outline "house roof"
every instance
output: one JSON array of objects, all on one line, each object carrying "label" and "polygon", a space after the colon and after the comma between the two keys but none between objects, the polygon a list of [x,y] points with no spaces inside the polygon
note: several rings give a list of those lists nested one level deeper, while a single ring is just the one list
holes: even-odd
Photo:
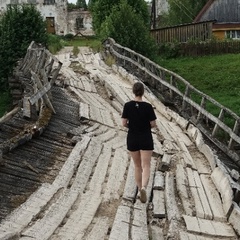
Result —
[{"label": "house roof", "polygon": [[228,22],[235,23],[239,23],[240,21],[240,10],[239,12],[240,6],[240,1],[238,0],[208,0],[204,7],[202,9],[196,17],[193,22],[195,23],[201,21],[206,21],[215,20],[219,23],[223,22],[227,23]]},{"label": "house roof", "polygon": [[209,0],[204,6],[201,10],[196,17],[193,22],[195,23],[200,21],[200,20],[203,15],[207,10],[208,8],[209,10],[209,8],[215,0]]}]

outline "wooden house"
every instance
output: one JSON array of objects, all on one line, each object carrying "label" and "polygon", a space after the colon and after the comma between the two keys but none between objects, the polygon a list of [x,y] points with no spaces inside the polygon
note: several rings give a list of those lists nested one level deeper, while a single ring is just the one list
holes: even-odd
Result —
[{"label": "wooden house", "polygon": [[206,21],[214,21],[213,25],[212,26],[212,35],[219,39],[223,40],[224,38],[238,39],[240,40],[240,1],[238,0],[209,0],[202,9],[199,13],[194,20],[194,24],[195,23]]}]

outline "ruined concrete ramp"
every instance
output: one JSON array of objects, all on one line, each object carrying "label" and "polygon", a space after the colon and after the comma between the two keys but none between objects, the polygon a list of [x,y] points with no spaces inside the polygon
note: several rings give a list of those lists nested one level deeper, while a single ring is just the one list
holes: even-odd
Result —
[{"label": "ruined concrete ramp", "polygon": [[[71,240],[69,239],[100,240],[104,239],[117,240],[178,239],[185,240],[230,239],[238,239],[239,223],[230,223],[227,219],[235,219],[239,212],[236,205],[231,216],[231,210],[233,206],[233,191],[229,179],[224,173],[224,169],[219,167],[211,150],[203,141],[200,132],[186,121],[163,105],[146,86],[145,100],[154,105],[157,118],[157,128],[153,130],[155,148],[151,163],[151,174],[147,190],[148,199],[146,204],[141,203],[137,197],[137,189],[134,179],[134,167],[126,148],[126,130],[121,125],[121,112],[124,103],[133,98],[131,90],[132,84],[139,79],[127,73],[124,69],[114,65],[110,67],[103,62],[99,53],[95,54],[88,48],[80,48],[80,52],[77,57],[72,55],[71,47],[60,52],[58,56],[63,65],[56,83],[56,87],[63,89],[67,94],[66,98],[72,99],[78,108],[78,125],[74,124],[68,131],[75,145],[52,181],[43,183],[25,202],[9,214],[0,224],[0,239],[21,239],[25,240],[36,239]],[[224,191],[218,182],[225,180]]]}]

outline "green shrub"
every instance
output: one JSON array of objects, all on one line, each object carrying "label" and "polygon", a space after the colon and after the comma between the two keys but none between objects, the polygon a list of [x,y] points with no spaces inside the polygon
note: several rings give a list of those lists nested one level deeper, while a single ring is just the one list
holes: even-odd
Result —
[{"label": "green shrub", "polygon": [[68,40],[72,40],[74,37],[74,35],[70,33],[69,33],[65,35],[64,38],[64,39]]},{"label": "green shrub", "polygon": [[53,54],[57,53],[60,49],[62,49],[63,46],[66,45],[66,42],[60,37],[56,35],[50,34],[48,36],[47,47],[49,51]]},{"label": "green shrub", "polygon": [[11,96],[9,91],[5,91],[5,92],[0,91],[0,117],[4,115],[4,114],[10,110],[11,104]]},{"label": "green shrub", "polygon": [[47,40],[46,25],[39,11],[32,5],[8,5],[6,12],[1,16],[0,21],[0,67],[0,84],[2,89],[7,89],[8,85],[7,79],[12,73],[14,67],[16,63],[19,59],[24,57],[27,49],[32,41],[43,44],[45,47]]}]

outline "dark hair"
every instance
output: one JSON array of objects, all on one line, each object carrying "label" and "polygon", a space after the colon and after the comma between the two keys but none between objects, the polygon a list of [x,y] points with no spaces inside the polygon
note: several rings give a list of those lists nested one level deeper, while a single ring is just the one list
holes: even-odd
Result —
[{"label": "dark hair", "polygon": [[141,82],[137,82],[135,83],[134,84],[132,90],[136,97],[137,96],[143,96],[144,92],[144,86]]}]

